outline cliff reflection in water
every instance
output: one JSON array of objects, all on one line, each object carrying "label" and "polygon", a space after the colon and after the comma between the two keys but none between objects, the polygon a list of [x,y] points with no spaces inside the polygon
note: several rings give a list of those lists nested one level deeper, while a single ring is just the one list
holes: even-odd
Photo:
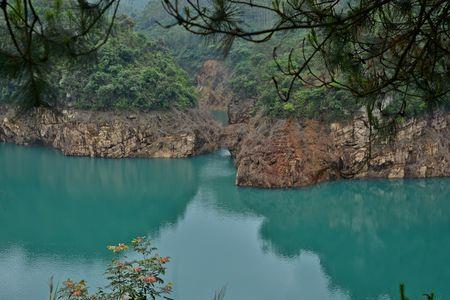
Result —
[{"label": "cliff reflection in water", "polygon": [[[353,299],[372,299],[386,293],[395,298],[398,294],[398,283],[406,282],[409,291],[417,295],[433,290],[442,296],[450,295],[450,269],[446,266],[450,266],[450,191],[448,179],[433,179],[429,180],[378,180],[348,181],[329,183],[300,190],[276,190],[267,195],[264,191],[253,189],[240,189],[219,199],[222,209],[264,217],[259,232],[265,251],[273,251],[281,256],[294,258],[305,251],[310,251],[319,255],[321,264],[336,285],[348,290]],[[219,190],[216,195],[227,195]]]},{"label": "cliff reflection in water", "polygon": [[163,254],[172,257],[168,277],[175,282],[175,299],[209,299],[216,289],[228,283],[227,299],[316,299],[321,300],[398,299],[398,283],[405,282],[411,298],[419,299],[423,293],[433,289],[441,300],[450,294],[450,254],[450,179],[439,179],[400,181],[375,180],[334,182],[298,190],[268,190],[239,188],[234,185],[235,171],[232,160],[224,152],[188,159],[134,159],[114,160],[65,157],[49,149],[19,147],[0,143],[0,170],[7,170],[0,173],[0,270],[9,270],[0,274],[0,299],[16,300],[46,297],[48,279],[52,274],[59,283],[69,276],[75,279],[85,278],[94,286],[103,285],[103,270],[109,257],[105,246],[145,234],[153,238]]},{"label": "cliff reflection in water", "polygon": [[157,236],[161,228],[174,225],[182,217],[189,202],[195,194],[199,184],[197,175],[189,159],[170,160],[158,159],[151,160],[137,159],[114,160],[66,157],[52,150],[20,147],[0,144],[1,149],[0,164],[2,171],[0,179],[0,248],[10,245],[20,245],[35,255],[47,253],[64,257],[83,256],[87,257],[107,255],[106,246],[114,243],[127,241],[136,236],[146,234]]}]

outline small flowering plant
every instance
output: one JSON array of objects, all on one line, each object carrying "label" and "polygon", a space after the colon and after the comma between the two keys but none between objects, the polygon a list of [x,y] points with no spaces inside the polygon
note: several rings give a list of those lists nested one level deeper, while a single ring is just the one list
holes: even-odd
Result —
[{"label": "small flowering plant", "polygon": [[67,279],[67,280],[63,282],[63,288],[59,291],[59,295],[58,299],[90,299],[85,281],[83,280],[77,283],[69,279]]},{"label": "small flowering plant", "polygon": [[[166,271],[165,264],[170,261],[169,257],[162,257],[155,253],[157,249],[152,246],[150,241],[143,237],[138,237],[132,241],[130,246],[123,244],[119,244],[115,246],[108,246],[108,249],[118,255],[109,266],[106,271],[107,277],[109,284],[105,289],[100,289],[95,295],[89,295],[85,280],[75,284],[70,279],[65,281],[58,294],[58,299],[63,300],[104,300],[108,299],[133,300],[140,300],[155,299],[160,297],[168,299],[172,289],[172,283],[165,284],[162,278]],[[133,259],[129,258],[126,253],[132,249],[133,254]]]}]

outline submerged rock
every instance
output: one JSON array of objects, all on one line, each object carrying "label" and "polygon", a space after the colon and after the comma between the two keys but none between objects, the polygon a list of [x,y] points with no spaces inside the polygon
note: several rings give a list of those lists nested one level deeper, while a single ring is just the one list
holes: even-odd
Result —
[{"label": "submerged rock", "polygon": [[23,115],[15,116],[13,111],[0,111],[0,140],[25,145],[33,145],[40,144],[61,150],[65,155],[76,156],[107,157],[113,158],[132,157],[187,157],[216,150],[218,145],[219,128],[209,114],[194,110],[184,110],[156,111],[128,114],[124,112],[101,112],[70,109],[59,112],[41,108]]}]

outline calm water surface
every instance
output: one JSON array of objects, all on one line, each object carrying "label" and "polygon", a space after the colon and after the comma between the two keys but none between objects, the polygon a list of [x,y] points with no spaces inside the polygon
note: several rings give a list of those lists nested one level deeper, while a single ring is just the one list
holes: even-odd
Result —
[{"label": "calm water surface", "polygon": [[329,183],[301,190],[264,190],[234,187],[235,171],[231,160],[224,151],[191,159],[133,159],[115,160],[65,157],[53,150],[0,144],[0,300],[46,299],[49,279],[52,275],[58,283],[69,277],[73,279],[87,279],[91,286],[103,285],[103,270],[111,257],[106,249],[107,245],[129,240],[138,235],[150,235],[163,254],[172,257],[168,279],[175,282],[174,298],[190,300],[211,299],[215,290],[227,285],[226,299],[234,300],[315,299],[397,299],[398,283],[405,282],[411,298],[418,299],[424,291],[434,290],[440,299],[450,299],[450,179],[438,179],[402,181],[350,181]]}]

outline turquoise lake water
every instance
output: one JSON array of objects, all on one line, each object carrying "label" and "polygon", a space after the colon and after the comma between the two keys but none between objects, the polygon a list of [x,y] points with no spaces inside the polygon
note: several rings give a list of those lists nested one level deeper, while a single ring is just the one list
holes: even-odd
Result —
[{"label": "turquoise lake water", "polygon": [[318,299],[398,299],[398,284],[404,281],[411,299],[423,299],[422,294],[431,290],[441,299],[450,299],[450,179],[409,180],[370,180],[334,182],[297,190],[270,190],[239,188],[234,185],[235,170],[231,159],[225,151],[189,159],[128,159],[118,160],[66,157],[53,150],[0,144],[0,300],[47,299],[48,283],[52,275],[57,283],[67,278],[87,280],[94,287],[104,284],[103,271],[111,257],[106,249],[107,245],[128,241],[135,236],[146,235],[151,237],[161,254],[170,256],[168,280],[175,282],[174,298],[190,300],[212,299],[215,290],[227,285],[226,300]]}]

